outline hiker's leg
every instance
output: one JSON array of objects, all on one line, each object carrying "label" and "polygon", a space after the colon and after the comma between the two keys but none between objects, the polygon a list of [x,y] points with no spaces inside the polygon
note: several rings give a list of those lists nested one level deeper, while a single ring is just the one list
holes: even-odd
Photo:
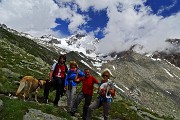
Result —
[{"label": "hiker's leg", "polygon": [[48,100],[49,92],[51,86],[53,86],[55,81],[54,80],[53,78],[51,81],[47,81],[45,85],[44,92],[44,99],[47,100]]},{"label": "hiker's leg", "polygon": [[61,88],[62,84],[61,86],[62,82],[61,78],[56,78],[55,81],[56,95],[54,102],[54,105],[57,106],[58,104],[58,102],[60,99]]},{"label": "hiker's leg", "polygon": [[67,98],[67,108],[69,113],[71,110],[71,105],[70,107],[71,101],[71,90],[66,90]]},{"label": "hiker's leg", "polygon": [[65,79],[62,79],[62,83],[60,87],[61,91],[60,89],[60,97],[64,96],[64,95],[66,91],[65,92],[64,87]]},{"label": "hiker's leg", "polygon": [[101,100],[97,99],[88,107],[87,117],[86,120],[91,120],[92,118],[92,114],[93,110],[99,107],[100,107],[100,101]]},{"label": "hiker's leg", "polygon": [[51,82],[47,81],[44,88],[44,99],[48,99],[49,91],[50,87],[50,83]]},{"label": "hiker's leg", "polygon": [[88,108],[91,102],[92,96],[86,95],[85,96],[85,102],[83,108],[83,120],[86,120]]},{"label": "hiker's leg", "polygon": [[108,120],[109,118],[109,111],[111,106],[111,102],[103,102],[103,114],[104,120]]},{"label": "hiker's leg", "polygon": [[84,96],[83,92],[80,92],[76,98],[73,104],[73,106],[71,110],[73,111],[71,112],[76,112],[78,107],[78,106],[84,97]]},{"label": "hiker's leg", "polygon": [[71,95],[71,104],[70,102],[71,109],[73,106],[73,104],[75,100],[76,92],[76,86],[72,86]]}]

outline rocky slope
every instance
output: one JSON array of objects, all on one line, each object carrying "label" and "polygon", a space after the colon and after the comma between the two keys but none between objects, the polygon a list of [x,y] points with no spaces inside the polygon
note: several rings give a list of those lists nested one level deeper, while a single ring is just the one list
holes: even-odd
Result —
[{"label": "rocky slope", "polygon": [[172,63],[173,64],[178,67],[180,67],[180,39],[169,39],[165,41],[168,42],[170,45],[170,47],[163,51],[156,51],[153,56],[153,58],[158,58],[165,59]]},{"label": "rocky slope", "polygon": [[126,52],[127,54],[126,55],[125,52],[121,54],[119,54],[119,58],[116,59],[107,63],[102,66],[103,68],[107,67],[110,68],[113,74],[116,78],[114,80],[116,84],[122,88],[125,92],[127,94],[140,104],[144,105],[145,106],[149,109],[158,113],[162,115],[167,115],[171,116],[172,115],[176,117],[176,118],[180,118],[180,103],[179,105],[180,97],[180,69],[169,62],[165,60],[155,59],[152,58],[148,56],[149,57],[132,52]]}]

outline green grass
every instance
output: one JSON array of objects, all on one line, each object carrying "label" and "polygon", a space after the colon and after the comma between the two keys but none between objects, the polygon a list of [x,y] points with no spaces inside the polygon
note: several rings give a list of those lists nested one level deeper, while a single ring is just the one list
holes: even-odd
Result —
[{"label": "green grass", "polygon": [[[5,30],[0,29],[0,85],[1,85],[0,89],[0,93],[6,93],[11,92],[9,93],[16,91],[16,90],[18,86],[13,82],[16,81],[20,81],[19,77],[22,76],[29,75],[33,76],[37,78],[46,79],[48,75],[49,69],[50,71],[50,65],[46,62],[48,61],[43,61],[42,59],[37,57],[34,55],[28,53],[25,49],[25,48],[21,48],[17,46],[13,43],[14,42],[18,43],[18,36],[15,37],[16,38],[17,37],[17,39],[13,39],[11,42],[6,39],[8,39],[7,35],[2,35],[2,31],[6,33],[6,34],[10,34],[11,37],[14,35],[7,32],[5,32]],[[5,38],[1,38],[4,36],[5,36]],[[38,44],[33,43],[36,45]],[[28,47],[26,48],[27,50],[28,48]],[[36,50],[33,51],[36,52]],[[43,49],[46,50],[48,49]]]},{"label": "green grass", "polygon": [[35,109],[40,110],[45,113],[52,114],[59,117],[66,118],[69,120],[72,119],[67,112],[65,112],[62,108],[58,108],[51,105],[39,104],[40,103],[30,102],[25,102],[21,100],[15,99],[10,99],[6,97],[0,96],[0,97],[3,101],[4,106],[2,111],[0,113],[0,119],[3,120],[15,120],[13,119],[21,120],[23,119],[23,115],[25,115],[25,114],[28,110],[29,109]]},{"label": "green grass", "polygon": [[[0,113],[0,119],[3,120],[14,120],[15,118],[19,120],[21,120],[23,116],[28,110],[29,109],[35,109],[40,110],[45,113],[52,114],[56,116],[62,117],[68,119],[72,119],[67,112],[62,109],[61,107],[59,108],[54,107],[52,104],[50,105],[41,104],[33,102],[28,102],[30,101],[25,102],[21,100],[17,99],[9,99],[8,97],[0,96],[0,99],[2,99],[4,103],[4,105],[3,109]],[[133,106],[133,103],[129,101],[128,101],[120,100],[122,101],[113,102],[112,105],[109,115],[110,115],[110,119],[114,119],[131,120],[144,120],[144,119],[137,115],[136,111],[130,108],[130,106]],[[102,107],[98,109],[95,109],[93,112],[93,120],[99,120],[99,117],[102,117]],[[151,112],[151,115],[152,114],[158,118],[160,119],[167,120],[173,120],[173,118],[169,117],[162,116],[160,117],[156,114]],[[80,104],[77,111],[82,117],[82,110],[84,102],[84,99]],[[150,113],[147,109],[140,108],[141,111]],[[151,118],[151,120],[157,120],[152,118]],[[94,101],[95,98],[94,97],[92,101]]]},{"label": "green grass", "polygon": [[7,41],[5,42],[10,42],[11,44],[15,44],[14,45],[19,47],[20,48],[24,49],[26,52],[31,54],[37,57],[39,57],[45,61],[50,64],[52,64],[53,59],[57,59],[58,55],[58,54],[47,49],[46,48],[39,45],[35,42],[25,37],[16,35],[5,30],[1,28],[0,29],[0,39],[3,39]]}]

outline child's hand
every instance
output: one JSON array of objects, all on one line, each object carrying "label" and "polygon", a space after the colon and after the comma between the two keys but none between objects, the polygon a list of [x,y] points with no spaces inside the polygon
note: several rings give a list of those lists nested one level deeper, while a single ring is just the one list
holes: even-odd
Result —
[{"label": "child's hand", "polygon": [[77,74],[81,71],[77,69],[76,71],[76,75]]},{"label": "child's hand", "polygon": [[67,87],[65,85],[64,89],[66,92]]}]

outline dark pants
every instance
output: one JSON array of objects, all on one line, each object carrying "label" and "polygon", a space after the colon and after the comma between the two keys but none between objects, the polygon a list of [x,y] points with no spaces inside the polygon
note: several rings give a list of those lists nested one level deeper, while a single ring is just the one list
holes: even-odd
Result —
[{"label": "dark pants", "polygon": [[78,106],[82,100],[84,98],[85,98],[85,102],[83,108],[83,120],[86,120],[88,108],[91,102],[92,96],[84,94],[83,92],[80,92],[77,97],[73,105],[72,112],[75,112],[76,111]]},{"label": "dark pants", "polygon": [[59,100],[60,100],[60,97],[63,96],[64,92],[64,79],[60,78],[54,78],[50,81],[46,82],[46,84],[44,90],[44,99],[48,99],[49,93],[50,88],[53,87],[53,89],[56,89],[56,96],[54,102],[55,105],[57,105]]}]

